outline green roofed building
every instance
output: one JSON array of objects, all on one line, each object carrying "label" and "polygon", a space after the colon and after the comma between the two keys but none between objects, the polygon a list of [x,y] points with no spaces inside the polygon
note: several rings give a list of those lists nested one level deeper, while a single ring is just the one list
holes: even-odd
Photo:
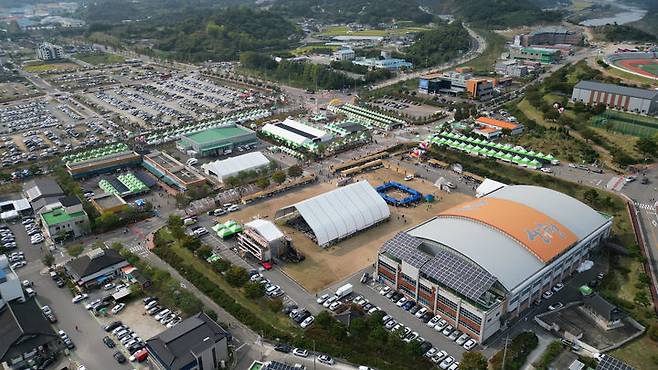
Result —
[{"label": "green roofed building", "polygon": [[211,128],[196,132],[183,135],[176,145],[179,150],[197,157],[201,157],[216,156],[230,153],[234,148],[247,145],[253,145],[257,144],[257,137],[255,132],[246,128],[233,124],[227,124],[227,125]]},{"label": "green roofed building", "polygon": [[[44,210],[40,214],[41,222],[46,235],[54,241],[58,241],[73,237],[78,237],[87,234],[90,229],[89,219],[86,213],[83,209],[81,202],[75,197],[62,197],[52,208]],[[46,208],[52,207],[48,205]]]},{"label": "green roofed building", "polygon": [[525,47],[521,48],[510,48],[510,57],[517,60],[526,60],[538,62],[542,64],[551,64],[557,62],[560,58],[561,54],[559,49],[555,49],[531,47]]}]

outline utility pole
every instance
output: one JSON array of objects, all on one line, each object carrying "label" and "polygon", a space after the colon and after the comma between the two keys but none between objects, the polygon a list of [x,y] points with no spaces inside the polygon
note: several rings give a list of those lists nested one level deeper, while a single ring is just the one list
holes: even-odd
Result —
[{"label": "utility pole", "polygon": [[509,334],[507,334],[505,338],[504,349],[503,358],[502,363],[501,370],[505,370],[506,355],[507,351],[508,344],[509,338]]},{"label": "utility pole", "polygon": [[316,370],[316,360],[317,356],[316,351],[316,342],[317,341],[313,340],[313,350],[314,354],[313,359],[313,370]]}]

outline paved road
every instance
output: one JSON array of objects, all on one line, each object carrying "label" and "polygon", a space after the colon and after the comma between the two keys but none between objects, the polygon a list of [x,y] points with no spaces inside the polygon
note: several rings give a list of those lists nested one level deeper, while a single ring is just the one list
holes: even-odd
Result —
[{"label": "paved road", "polygon": [[[22,224],[9,225],[14,232],[20,250],[24,252],[29,265],[17,271],[21,280],[29,280],[34,282],[38,301],[40,305],[50,305],[59,320],[54,326],[56,330],[60,329],[65,331],[76,345],[76,349],[71,354],[70,359],[83,364],[89,369],[105,369],[112,370],[129,369],[128,365],[119,365],[112,356],[112,352],[100,341],[105,334],[99,324],[81,304],[75,305],[71,302],[72,294],[65,288],[58,288],[51,279],[47,270],[41,262],[41,251],[39,246],[32,246]],[[79,331],[74,330],[77,325]]]},{"label": "paved road", "polygon": [[415,71],[410,73],[403,73],[391,79],[386,80],[372,86],[371,90],[373,90],[392,85],[402,81],[416,78],[429,73],[433,73],[442,71],[467,62],[474,59],[483,53],[487,46],[486,40],[470,28],[464,22],[462,24],[469,34],[472,40],[472,48],[465,54],[463,56],[440,65]]}]

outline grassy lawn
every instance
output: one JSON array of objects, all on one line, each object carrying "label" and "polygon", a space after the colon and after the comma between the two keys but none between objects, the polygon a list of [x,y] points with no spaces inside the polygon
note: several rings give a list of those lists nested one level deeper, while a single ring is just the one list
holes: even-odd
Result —
[{"label": "grassy lawn", "polygon": [[609,353],[613,356],[622,360],[628,364],[639,370],[644,369],[654,369],[658,368],[658,343],[654,342],[645,334],[645,335],[621,348],[620,348]]},{"label": "grassy lawn", "polygon": [[312,50],[317,49],[327,49],[333,51],[337,50],[340,47],[337,45],[332,45],[314,44],[310,44],[312,45],[307,45],[299,47],[293,50],[291,50],[291,53],[297,56],[302,55],[309,54]]},{"label": "grassy lawn", "polygon": [[555,123],[547,122],[543,119],[542,113],[534,107],[525,99],[516,106],[520,111],[525,114],[527,118],[532,120],[542,126],[549,128],[554,127],[554,128],[559,126]]},{"label": "grassy lawn", "polygon": [[283,315],[271,311],[263,304],[258,300],[250,300],[245,297],[241,289],[233,287],[214,271],[204,262],[195,256],[189,251],[180,247],[176,244],[172,244],[170,248],[180,257],[184,264],[188,264],[204,275],[237,301],[240,304],[257,315],[263,320],[280,330],[287,332],[296,333],[299,329],[290,319]]},{"label": "grassy lawn", "polygon": [[642,157],[642,154],[639,153],[635,147],[636,142],[637,143],[638,139],[637,137],[626,135],[612,131],[607,130],[603,128],[591,126],[591,129],[611,143],[625,151],[629,154],[635,157]]},{"label": "grassy lawn", "polygon": [[78,65],[72,63],[66,62],[62,62],[60,63],[48,63],[28,65],[22,68],[27,72],[34,73],[46,72],[53,71],[53,72],[78,68]]},{"label": "grassy lawn", "polygon": [[540,135],[530,131],[521,135],[513,136],[506,138],[506,142],[513,144],[522,146],[527,149],[551,154],[564,161],[580,163],[584,160],[583,152],[585,144],[578,140],[572,137],[556,131],[546,131]]},{"label": "grassy lawn", "polygon": [[78,53],[73,55],[73,57],[82,61],[93,65],[122,63],[125,59],[121,56],[116,54],[101,52],[95,53]]},{"label": "grassy lawn", "polygon": [[487,47],[481,55],[469,62],[465,63],[459,66],[470,66],[476,71],[490,71],[495,63],[496,59],[500,57],[505,48],[506,38],[492,31],[481,29],[475,29],[474,31],[482,36],[486,41]]}]

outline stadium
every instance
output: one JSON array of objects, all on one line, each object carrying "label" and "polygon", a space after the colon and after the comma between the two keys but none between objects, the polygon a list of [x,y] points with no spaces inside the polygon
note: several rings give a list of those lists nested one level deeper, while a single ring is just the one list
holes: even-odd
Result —
[{"label": "stadium", "polygon": [[635,75],[655,80],[658,80],[658,52],[621,52],[606,56],[605,62],[612,67]]},{"label": "stadium", "polygon": [[398,234],[383,244],[378,255],[376,273],[378,279],[441,316],[452,326],[483,342],[500,329],[508,318],[517,316],[556,284],[567,279],[571,274],[609,234],[612,226],[612,217],[600,213],[577,200],[559,192],[535,186],[517,185],[502,187],[480,198],[457,205],[418,225]]}]

